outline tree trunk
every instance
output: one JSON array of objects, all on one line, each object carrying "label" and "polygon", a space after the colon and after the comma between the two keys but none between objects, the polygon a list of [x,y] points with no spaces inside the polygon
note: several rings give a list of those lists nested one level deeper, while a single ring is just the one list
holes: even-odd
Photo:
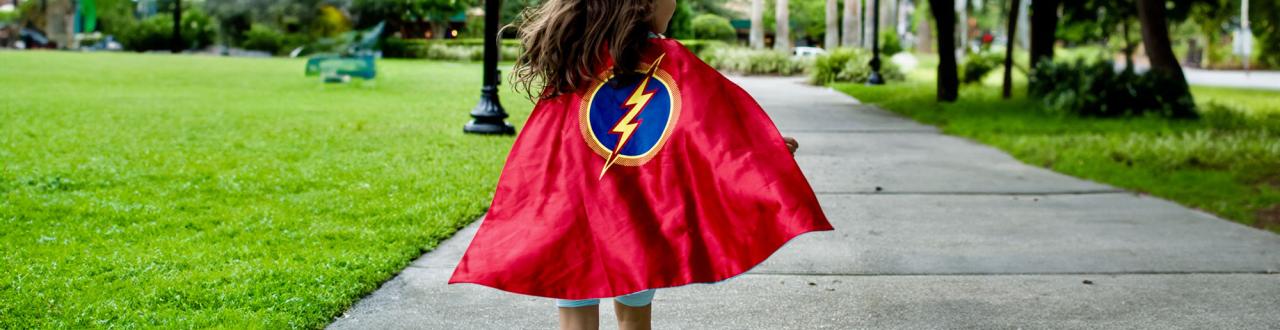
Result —
[{"label": "tree trunk", "polygon": [[1150,62],[1152,73],[1163,75],[1165,79],[1171,79],[1174,91],[1168,91],[1180,97],[1173,106],[1173,117],[1195,117],[1194,104],[1185,76],[1173,52],[1168,32],[1165,4],[1165,0],[1137,0],[1137,6],[1144,46]]},{"label": "tree trunk", "polygon": [[824,46],[828,49],[833,49],[839,46],[839,31],[840,33],[839,19],[840,15],[838,5],[838,0],[827,0],[825,9],[826,19],[826,32],[824,38]]},{"label": "tree trunk", "polygon": [[173,5],[173,22],[171,46],[171,53],[180,53],[184,48],[181,31],[182,27],[181,21],[182,15],[182,8],[181,0],[174,0]]},{"label": "tree trunk", "polygon": [[776,27],[775,34],[774,49],[779,51],[790,52],[792,47],[790,38],[789,19],[789,0],[776,0],[775,19],[775,23]]},{"label": "tree trunk", "polygon": [[1015,46],[1015,37],[1017,29],[1017,24],[1020,5],[1020,0],[1012,0],[1008,17],[1008,26],[1006,38],[1007,40],[1006,52],[1004,62],[1005,70],[1004,70],[1002,95],[1004,99],[1009,99],[1012,95],[1013,50]]},{"label": "tree trunk", "polygon": [[1030,58],[1033,69],[1040,61],[1045,59],[1052,60],[1054,53],[1054,44],[1056,40],[1056,28],[1058,24],[1058,12],[1059,0],[1032,0],[1031,5],[1031,25]]},{"label": "tree trunk", "polygon": [[858,5],[862,0],[844,0],[843,19],[843,32],[841,45],[845,47],[853,47],[858,44],[860,31],[858,23]]},{"label": "tree trunk", "polygon": [[765,47],[764,36],[764,23],[763,19],[764,9],[764,0],[753,0],[752,3],[750,20],[751,18],[750,43],[751,47],[755,49],[762,49]]},{"label": "tree trunk", "polygon": [[1181,68],[1172,50],[1165,15],[1164,0],[1138,0],[1137,5],[1141,26],[1141,30],[1144,43],[1144,47],[1149,58],[1152,70],[1159,70],[1172,75],[1181,80],[1185,81]]},{"label": "tree trunk", "polygon": [[941,102],[952,102],[958,98],[958,89],[959,85],[955,50],[956,22],[955,0],[931,0],[930,8],[936,22],[938,33],[938,45],[939,65],[937,69],[937,100]]}]

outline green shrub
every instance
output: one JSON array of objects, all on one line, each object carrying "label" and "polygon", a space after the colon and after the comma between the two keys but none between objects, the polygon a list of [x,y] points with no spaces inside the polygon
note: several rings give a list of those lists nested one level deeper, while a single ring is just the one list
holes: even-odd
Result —
[{"label": "green shrub", "polygon": [[117,37],[123,47],[129,50],[141,52],[144,51],[171,49],[172,27],[172,20],[169,16],[156,15],[133,24],[128,27],[122,29],[121,33]]},{"label": "green shrub", "polygon": [[[442,44],[452,46],[473,46],[484,47],[484,38],[458,38],[456,39],[411,39],[421,41],[421,42]],[[499,39],[500,46],[511,47],[522,47],[519,39]]]},{"label": "green shrub", "polygon": [[20,16],[21,12],[17,10],[13,11],[7,12],[0,12],[0,23],[7,23],[11,22],[16,21],[19,16]]},{"label": "green shrub", "polygon": [[[484,48],[482,41],[478,44],[470,41],[457,41],[462,39],[436,40],[414,39],[388,38],[381,41],[380,48],[384,57],[393,58],[402,58],[425,59],[449,61],[482,61]],[[518,43],[503,42],[499,49],[501,61],[514,61],[523,52]]]},{"label": "green shrub", "polygon": [[692,40],[684,40],[678,41],[684,46],[697,56],[702,57],[712,49],[729,46],[729,44],[720,40],[702,40],[694,39]]},{"label": "green shrub", "polygon": [[1050,111],[1086,116],[1109,117],[1132,116],[1150,114],[1166,117],[1181,118],[1197,118],[1195,106],[1189,93],[1174,80],[1157,72],[1138,74],[1126,71],[1117,73],[1113,61],[1088,62],[1081,60],[1070,62],[1052,62],[1047,60],[1037,65],[1029,78],[1029,95],[1040,97]]},{"label": "green shrub", "polygon": [[695,13],[689,1],[678,1],[677,6],[669,23],[667,30],[665,34],[670,37],[680,39],[690,39],[694,38],[692,27],[692,21]]},{"label": "green shrub", "polygon": [[712,14],[702,14],[693,19],[692,24],[693,36],[698,39],[715,40],[730,42],[735,40],[737,36],[736,31],[728,19]]},{"label": "green shrub", "polygon": [[[111,28],[116,32],[116,37],[126,49],[136,51],[168,50],[172,48],[172,16],[166,15],[155,15],[138,22],[122,21],[117,22],[119,26]],[[182,36],[186,49],[201,49],[213,44],[216,37],[217,29],[210,17],[201,10],[193,8],[184,13],[182,20],[183,27]]]},{"label": "green shrub", "polygon": [[428,43],[423,58],[437,60],[462,61],[479,61],[483,59],[484,51],[483,47],[467,46],[455,46],[433,43]]},{"label": "green shrub", "polygon": [[209,16],[199,9],[192,8],[184,10],[182,20],[182,37],[186,45],[191,49],[202,49],[213,44],[217,35],[217,27]]},{"label": "green shrub", "polygon": [[891,56],[904,50],[898,37],[897,34],[892,31],[881,31],[881,54]]},{"label": "green shrub", "polygon": [[752,75],[793,75],[803,72],[808,63],[802,59],[796,58],[787,53],[770,50],[756,50],[738,47],[718,47],[708,50],[703,58],[708,64],[719,70],[732,73]]},{"label": "green shrub", "polygon": [[[847,82],[864,83],[869,79],[871,72],[869,63],[872,58],[871,52],[867,50],[858,48],[837,48],[815,58],[812,64],[810,80],[814,84],[823,85],[835,82]],[[893,63],[882,57],[881,76],[887,81],[900,81],[905,79],[905,74]]]},{"label": "green shrub", "polygon": [[274,54],[278,54],[284,46],[285,40],[284,34],[268,26],[260,24],[255,24],[245,33],[244,40],[240,46],[246,49],[262,51]]},{"label": "green shrub", "polygon": [[977,52],[966,57],[962,66],[962,81],[967,84],[980,82],[985,76],[999,67],[1003,64],[1003,55],[993,52]]},{"label": "green shrub", "polygon": [[382,53],[382,57],[393,58],[423,58],[427,44],[423,39],[407,39],[391,37],[380,40],[378,48]]}]

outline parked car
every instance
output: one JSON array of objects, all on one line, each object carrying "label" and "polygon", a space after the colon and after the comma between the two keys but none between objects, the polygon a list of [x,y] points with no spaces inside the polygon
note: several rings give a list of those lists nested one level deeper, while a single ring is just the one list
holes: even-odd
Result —
[{"label": "parked car", "polygon": [[827,53],[827,51],[821,48],[815,47],[795,47],[793,50],[793,56],[798,57],[816,57]]}]

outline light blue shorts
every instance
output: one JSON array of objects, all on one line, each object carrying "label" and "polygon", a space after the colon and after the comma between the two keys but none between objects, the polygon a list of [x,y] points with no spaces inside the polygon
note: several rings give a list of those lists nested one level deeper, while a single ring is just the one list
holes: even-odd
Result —
[{"label": "light blue shorts", "polygon": [[[632,307],[642,307],[650,305],[655,294],[656,290],[651,289],[626,295],[615,297],[615,301],[624,305]],[[583,300],[557,300],[556,305],[559,307],[573,308],[599,305],[599,299],[585,299]]]}]

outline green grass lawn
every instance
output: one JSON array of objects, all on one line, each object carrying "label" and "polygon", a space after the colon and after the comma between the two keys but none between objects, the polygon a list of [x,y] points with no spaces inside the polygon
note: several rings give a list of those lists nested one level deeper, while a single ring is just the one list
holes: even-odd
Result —
[{"label": "green grass lawn", "polygon": [[[302,75],[302,59],[245,59],[193,56],[43,52],[0,52],[0,244],[0,328],[133,327],[319,328],[423,253],[485,211],[512,138],[463,135],[461,129],[478,97],[480,65],[382,60],[378,80],[366,84],[328,85]],[[516,124],[522,123],[532,104],[508,92],[503,99]]]},{"label": "green grass lawn", "polygon": [[[959,101],[952,104],[935,103],[935,83],[932,75],[919,72],[933,67],[922,66],[909,81],[874,87],[852,84],[841,84],[834,87],[861,100],[942,128],[944,132],[973,139],[1000,148],[1027,163],[1046,167],[1063,173],[1165,198],[1245,224],[1280,232],[1280,127],[1273,118],[1280,118],[1277,102],[1280,92],[1200,87],[1192,88],[1199,104],[1225,103],[1244,112],[1244,116],[1219,116],[1197,121],[1152,118],[1104,119],[1063,116],[1046,112],[1038,101],[1025,97],[1025,86],[1019,86],[1013,100],[1001,100],[998,80],[986,79],[983,84],[963,87]],[[1223,117],[1246,121],[1242,124],[1215,119]]]}]

